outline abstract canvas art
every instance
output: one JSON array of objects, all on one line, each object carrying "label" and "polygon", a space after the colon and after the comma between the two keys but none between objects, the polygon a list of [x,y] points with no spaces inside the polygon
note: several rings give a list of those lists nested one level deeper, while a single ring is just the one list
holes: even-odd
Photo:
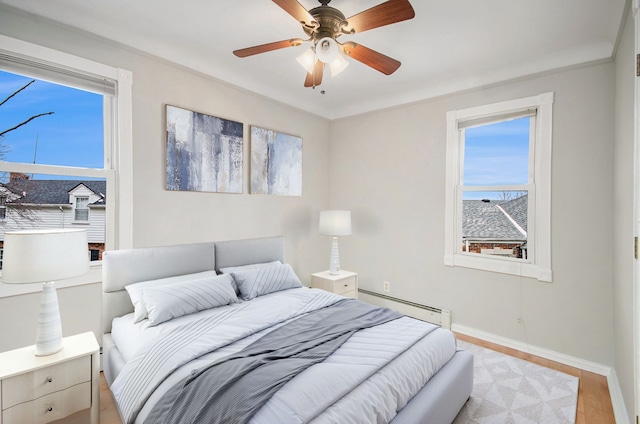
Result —
[{"label": "abstract canvas art", "polygon": [[167,105],[166,110],[167,152],[167,165],[166,186],[168,190],[216,192],[223,193],[243,193],[243,124],[241,123]]},{"label": "abstract canvas art", "polygon": [[302,138],[258,127],[251,126],[251,193],[290,196],[302,196]]}]

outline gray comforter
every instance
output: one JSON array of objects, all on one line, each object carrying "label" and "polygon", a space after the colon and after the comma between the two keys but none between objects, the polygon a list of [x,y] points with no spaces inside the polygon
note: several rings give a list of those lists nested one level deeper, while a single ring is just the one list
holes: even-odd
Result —
[{"label": "gray comforter", "polygon": [[349,299],[345,299],[333,305],[306,314],[291,321],[267,334],[240,352],[230,355],[194,372],[166,393],[146,420],[145,424],[176,423],[246,423],[269,398],[288,381],[312,365],[321,362],[337,349],[356,331],[382,324],[400,317],[398,313]]}]

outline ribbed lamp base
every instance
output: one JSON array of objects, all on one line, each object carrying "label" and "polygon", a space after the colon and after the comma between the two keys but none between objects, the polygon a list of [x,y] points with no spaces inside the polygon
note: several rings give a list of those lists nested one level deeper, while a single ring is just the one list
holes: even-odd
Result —
[{"label": "ribbed lamp base", "polygon": [[334,235],[332,242],[330,257],[330,263],[329,274],[335,275],[340,273],[340,263],[338,243],[338,239]]},{"label": "ribbed lamp base", "polygon": [[57,295],[54,282],[44,283],[42,293],[37,325],[36,333],[35,356],[47,356],[59,352],[63,346],[61,322]]}]

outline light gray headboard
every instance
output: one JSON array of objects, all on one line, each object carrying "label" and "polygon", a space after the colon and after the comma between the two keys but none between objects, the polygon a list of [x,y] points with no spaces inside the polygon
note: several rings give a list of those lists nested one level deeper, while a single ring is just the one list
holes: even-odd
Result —
[{"label": "light gray headboard", "polygon": [[261,238],[215,242],[215,262],[216,270],[227,267],[269,262],[277,260],[284,261],[284,237],[271,237],[269,238]]},{"label": "light gray headboard", "polygon": [[103,329],[106,334],[110,332],[113,318],[133,312],[133,306],[124,287],[133,283],[217,269],[230,266],[237,266],[279,260],[284,262],[284,237],[270,237],[265,238],[188,244],[124,250],[104,251],[102,260],[103,290]]}]

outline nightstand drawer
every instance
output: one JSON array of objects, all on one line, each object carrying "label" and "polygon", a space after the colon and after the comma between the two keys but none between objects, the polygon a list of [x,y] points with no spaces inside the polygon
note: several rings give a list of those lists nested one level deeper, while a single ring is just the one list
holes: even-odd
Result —
[{"label": "nightstand drawer", "polygon": [[358,283],[356,273],[344,270],[342,270],[336,274],[332,274],[326,271],[315,273],[311,275],[311,287],[320,289],[351,298],[357,299]]},{"label": "nightstand drawer", "polygon": [[344,279],[336,280],[333,284],[333,293],[339,294],[343,295],[348,292],[353,291],[355,292],[356,284],[356,277],[352,276]]},{"label": "nightstand drawer", "polygon": [[340,294],[340,295],[348,298],[357,299],[356,290],[352,290],[352,291],[341,293]]},{"label": "nightstand drawer", "polygon": [[11,424],[15,423],[24,424],[45,424],[68,416],[74,413],[91,407],[91,382],[85,382],[60,391],[46,395],[34,400],[16,405],[3,411],[2,412],[3,423]]},{"label": "nightstand drawer", "polygon": [[91,382],[91,357],[85,356],[43,368],[2,380],[2,407],[4,411],[17,404],[30,401],[52,393],[61,391],[84,382]]}]

